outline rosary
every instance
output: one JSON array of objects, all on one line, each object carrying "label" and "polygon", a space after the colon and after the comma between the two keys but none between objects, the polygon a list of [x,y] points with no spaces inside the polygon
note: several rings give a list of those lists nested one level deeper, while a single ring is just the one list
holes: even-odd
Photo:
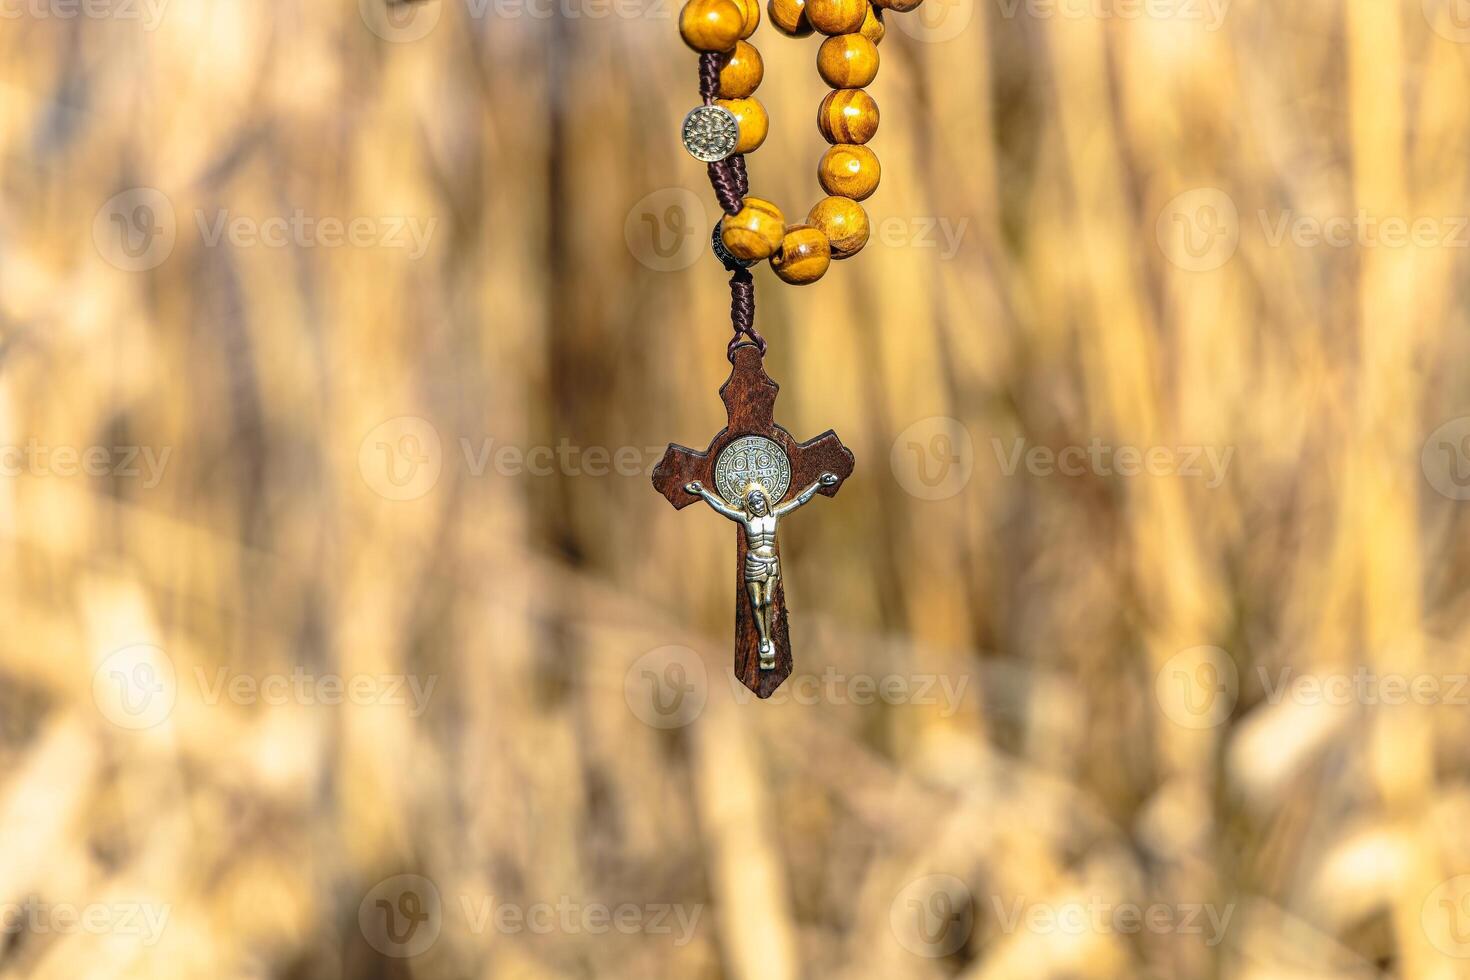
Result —
[{"label": "rosary", "polygon": [[754,286],[749,268],[764,258],[784,282],[805,286],[823,277],[833,259],[846,259],[861,250],[870,235],[867,215],[859,202],[873,194],[881,176],[877,156],[865,145],[877,131],[877,103],[862,89],[877,75],[879,42],[885,34],[881,8],[907,12],[921,0],[769,0],[769,17],[781,32],[795,38],[822,32],[816,67],[832,90],[819,105],[817,125],[830,146],[818,165],[818,182],[828,195],[812,208],[805,223],[787,225],[781,211],[769,201],[750,196],[744,155],[757,149],[767,136],[768,120],[763,105],[752,96],[764,76],[760,52],[747,41],[760,22],[759,0],[689,0],[679,16],[682,39],[699,54],[700,104],[685,117],[682,140],[689,153],[708,166],[709,177],[723,214],[712,235],[712,250],[731,274],[733,336],[727,350],[734,370],[719,392],[727,412],[727,425],[702,452],[671,443],[653,475],[654,486],[677,510],[700,501],[738,525],[735,675],[761,698],[768,698],[793,670],[777,535],[779,520],[819,495],[834,496],[854,468],[854,457],[832,430],[798,444],[773,418],[778,385],[764,371],[765,340],[754,326]]}]

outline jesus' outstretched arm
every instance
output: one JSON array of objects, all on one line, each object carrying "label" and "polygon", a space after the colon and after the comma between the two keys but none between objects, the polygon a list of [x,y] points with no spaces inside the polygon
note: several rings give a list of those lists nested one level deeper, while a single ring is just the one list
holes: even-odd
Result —
[{"label": "jesus' outstretched arm", "polygon": [[782,517],[809,502],[823,486],[830,486],[838,483],[838,478],[833,473],[823,473],[819,478],[784,505],[775,508],[774,513],[777,518]]},{"label": "jesus' outstretched arm", "polygon": [[699,481],[693,481],[684,487],[687,492],[701,497],[713,510],[732,521],[744,522],[746,515],[741,511],[729,506],[722,500],[703,486]]}]

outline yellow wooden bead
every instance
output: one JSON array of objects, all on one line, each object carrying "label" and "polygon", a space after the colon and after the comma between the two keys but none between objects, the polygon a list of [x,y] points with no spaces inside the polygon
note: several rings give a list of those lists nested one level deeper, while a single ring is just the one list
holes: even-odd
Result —
[{"label": "yellow wooden bead", "polygon": [[862,206],[852,199],[839,196],[829,196],[813,207],[808,217],[808,223],[822,231],[829,241],[832,259],[840,259],[850,257],[862,249],[868,240],[870,232],[868,217]]},{"label": "yellow wooden bead", "polygon": [[821,186],[830,194],[860,201],[870,196],[878,186],[880,178],[880,168],[878,159],[874,153],[864,145],[838,144],[829,148],[820,161],[818,175]]},{"label": "yellow wooden bead", "polygon": [[756,98],[742,98],[740,99],[717,99],[715,104],[730,111],[736,118],[739,125],[739,140],[734,152],[738,154],[751,153],[763,143],[768,133],[768,116],[762,104]]},{"label": "yellow wooden bead", "polygon": [[770,256],[770,265],[780,279],[790,284],[803,285],[817,281],[824,275],[830,265],[831,253],[827,237],[820,229],[807,225],[793,225],[787,228],[778,250]]},{"label": "yellow wooden bead", "polygon": [[821,76],[831,87],[839,89],[861,88],[872,82],[878,71],[879,58],[876,46],[861,34],[851,33],[828,38],[821,44],[818,54],[818,70]]},{"label": "yellow wooden bead", "polygon": [[812,33],[813,28],[805,12],[805,0],[769,0],[768,12],[772,22],[782,33],[794,37],[803,37]]},{"label": "yellow wooden bead", "polygon": [[809,22],[819,32],[826,35],[838,35],[859,32],[869,6],[868,0],[806,0],[805,10]]},{"label": "yellow wooden bead", "polygon": [[740,40],[747,39],[754,33],[758,26],[761,18],[760,7],[760,0],[733,0],[740,9],[742,16],[742,26],[739,35]]},{"label": "yellow wooden bead", "polygon": [[829,143],[863,144],[869,141],[875,133],[879,122],[879,115],[876,101],[863,89],[839,89],[828,94],[820,105],[817,119],[820,132]]},{"label": "yellow wooden bead", "polygon": [[733,99],[748,97],[757,89],[763,79],[763,61],[757,49],[751,44],[743,40],[737,42],[734,50],[720,71],[718,95],[722,98]]},{"label": "yellow wooden bead", "polygon": [[875,5],[883,8],[893,10],[897,12],[905,12],[913,10],[919,6],[922,0],[872,0]]},{"label": "yellow wooden bead", "polygon": [[869,4],[859,32],[876,46],[884,38],[886,31],[882,9],[876,6]]},{"label": "yellow wooden bead", "polygon": [[719,52],[731,50],[740,38],[744,19],[742,10],[735,0],[689,0],[682,10],[680,17],[680,28],[683,39],[693,50]]},{"label": "yellow wooden bead", "polygon": [[784,234],[784,217],[778,208],[769,201],[747,196],[743,201],[741,210],[733,215],[726,215],[721,221],[721,239],[727,250],[738,258],[749,261],[769,258],[781,244]]}]

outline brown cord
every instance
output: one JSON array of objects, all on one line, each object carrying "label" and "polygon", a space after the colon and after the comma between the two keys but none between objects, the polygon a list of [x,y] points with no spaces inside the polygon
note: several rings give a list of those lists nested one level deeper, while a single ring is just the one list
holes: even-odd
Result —
[{"label": "brown cord", "polygon": [[[728,346],[728,354],[733,359],[736,348],[747,343],[753,343],[763,356],[767,347],[766,341],[754,326],[755,305],[753,276],[745,266],[728,260],[724,263],[731,274],[731,318],[734,334]],[[732,216],[740,210],[748,190],[748,173],[743,155],[737,154],[724,160],[708,164],[708,176],[723,213]],[[699,58],[699,84],[701,97],[706,105],[711,104],[717,96],[721,54],[706,51]]]}]

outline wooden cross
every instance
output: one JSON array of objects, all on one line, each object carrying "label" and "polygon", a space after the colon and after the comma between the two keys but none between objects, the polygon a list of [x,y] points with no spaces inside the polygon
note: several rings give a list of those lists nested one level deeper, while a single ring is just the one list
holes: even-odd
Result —
[{"label": "wooden cross", "polygon": [[[738,524],[735,674],[761,698],[769,698],[793,670],[776,526],[779,519],[818,495],[834,496],[854,469],[854,457],[832,430],[800,444],[772,418],[779,386],[764,372],[762,352],[752,344],[734,348],[732,373],[719,392],[727,410],[728,423],[703,453],[672,443],[653,473],[653,486],[678,509],[703,501]],[[762,632],[770,639],[763,649]]]}]

